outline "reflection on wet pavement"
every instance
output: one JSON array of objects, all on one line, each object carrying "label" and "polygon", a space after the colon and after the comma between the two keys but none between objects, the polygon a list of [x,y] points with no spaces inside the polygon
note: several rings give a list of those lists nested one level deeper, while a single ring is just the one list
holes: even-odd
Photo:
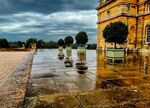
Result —
[{"label": "reflection on wet pavement", "polygon": [[[125,64],[118,64],[114,65],[106,64],[105,56],[105,52],[97,52],[94,50],[87,50],[87,59],[88,71],[84,74],[81,75],[77,73],[75,66],[76,60],[77,59],[76,54],[76,50],[73,50],[73,55],[74,67],[70,68],[65,68],[63,61],[58,59],[57,55],[58,51],[56,50],[38,50],[37,54],[35,54],[33,62],[29,85],[28,87],[28,91],[26,95],[26,101],[28,101],[26,107],[37,107],[46,106],[52,108],[75,108],[100,107],[129,108],[133,108],[137,107],[142,108],[149,108],[150,106],[150,65],[150,61],[149,63],[150,57],[148,56],[143,56],[140,54],[127,54],[125,60]],[[65,101],[68,101],[66,105]]]}]

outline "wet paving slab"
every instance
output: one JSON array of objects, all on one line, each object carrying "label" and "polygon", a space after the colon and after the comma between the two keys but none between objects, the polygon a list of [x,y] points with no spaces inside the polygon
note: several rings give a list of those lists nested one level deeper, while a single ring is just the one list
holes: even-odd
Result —
[{"label": "wet paving slab", "polygon": [[50,50],[46,49],[44,50],[40,49],[34,56],[30,79],[26,96],[24,104],[24,108],[150,108],[150,56],[145,56],[141,54],[127,54],[125,60],[125,64],[118,64],[112,65],[106,63],[105,54],[104,52],[100,52],[93,50],[87,50],[87,61],[88,69],[85,74],[79,74],[76,70],[75,65],[77,58],[76,56],[77,52],[76,50],[73,50],[73,54],[72,58],[74,62],[74,66],[70,68],[65,68],[63,60],[59,60],[57,56],[59,51],[55,50]]}]

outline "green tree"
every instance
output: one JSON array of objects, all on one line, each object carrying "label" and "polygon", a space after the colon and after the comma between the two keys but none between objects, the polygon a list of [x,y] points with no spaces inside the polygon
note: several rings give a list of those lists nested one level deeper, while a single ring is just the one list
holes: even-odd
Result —
[{"label": "green tree", "polygon": [[77,43],[74,43],[72,46],[73,49],[77,49],[78,47]]},{"label": "green tree", "polygon": [[114,43],[116,49],[116,44],[122,44],[126,41],[128,34],[128,26],[123,23],[120,21],[112,23],[111,23],[105,27],[105,29],[103,31],[103,37],[105,38],[105,42]]},{"label": "green tree", "polygon": [[0,48],[9,48],[10,46],[9,45],[9,41],[8,43],[7,39],[0,39]]},{"label": "green tree", "polygon": [[19,41],[15,41],[13,42],[11,41],[9,42],[10,48],[19,48],[23,47],[23,42]]},{"label": "green tree", "polygon": [[87,36],[86,32],[82,31],[78,33],[75,38],[77,44],[80,45],[85,45],[88,41],[88,34]]},{"label": "green tree", "polygon": [[35,38],[30,38],[26,41],[25,48],[30,48],[30,44],[33,42],[37,43],[37,39]]},{"label": "green tree", "polygon": [[70,36],[67,36],[67,38],[66,36],[64,40],[66,45],[69,46],[73,44],[74,43],[74,39]]},{"label": "green tree", "polygon": [[23,42],[19,41],[17,41],[16,44],[17,48],[23,47]]},{"label": "green tree", "polygon": [[87,47],[87,49],[96,49],[97,48],[97,44],[88,44]]},{"label": "green tree", "polygon": [[37,43],[37,47],[40,48],[44,48],[45,42],[42,40],[38,40]]},{"label": "green tree", "polygon": [[45,42],[45,48],[50,48],[50,49],[54,48],[58,48],[58,46],[57,42],[51,41],[47,42]]},{"label": "green tree", "polygon": [[59,46],[64,46],[65,44],[64,40],[63,39],[59,39],[57,43],[58,43]]}]

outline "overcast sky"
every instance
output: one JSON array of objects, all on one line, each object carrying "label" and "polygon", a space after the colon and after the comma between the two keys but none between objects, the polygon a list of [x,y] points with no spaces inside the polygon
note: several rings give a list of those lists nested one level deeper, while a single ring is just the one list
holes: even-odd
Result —
[{"label": "overcast sky", "polygon": [[96,43],[96,31],[97,12],[95,9],[97,5],[97,0],[0,0],[0,38],[2,37],[7,39],[10,41],[15,41],[20,40],[24,41],[29,38],[32,37],[45,40],[47,41],[52,40],[56,41],[61,38],[63,39],[66,36],[70,36],[70,35],[74,37],[80,31],[86,31],[89,37],[89,43]]}]

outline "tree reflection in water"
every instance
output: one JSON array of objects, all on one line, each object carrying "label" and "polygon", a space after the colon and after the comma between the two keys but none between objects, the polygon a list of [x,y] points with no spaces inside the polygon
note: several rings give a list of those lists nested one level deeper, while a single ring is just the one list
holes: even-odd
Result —
[{"label": "tree reflection in water", "polygon": [[[125,64],[116,64],[114,65],[106,64],[105,59],[105,53],[103,52],[97,52],[97,82],[96,87],[99,88],[105,89],[110,88],[119,87],[123,87],[138,86],[145,83],[149,83],[144,81],[146,80],[142,79],[145,77],[145,74],[148,80],[150,76],[148,72],[150,72],[150,67],[149,69],[150,64],[149,61],[150,57],[149,56],[145,56],[137,53],[131,53],[126,55],[126,60]],[[140,83],[141,82],[143,83]]]}]

